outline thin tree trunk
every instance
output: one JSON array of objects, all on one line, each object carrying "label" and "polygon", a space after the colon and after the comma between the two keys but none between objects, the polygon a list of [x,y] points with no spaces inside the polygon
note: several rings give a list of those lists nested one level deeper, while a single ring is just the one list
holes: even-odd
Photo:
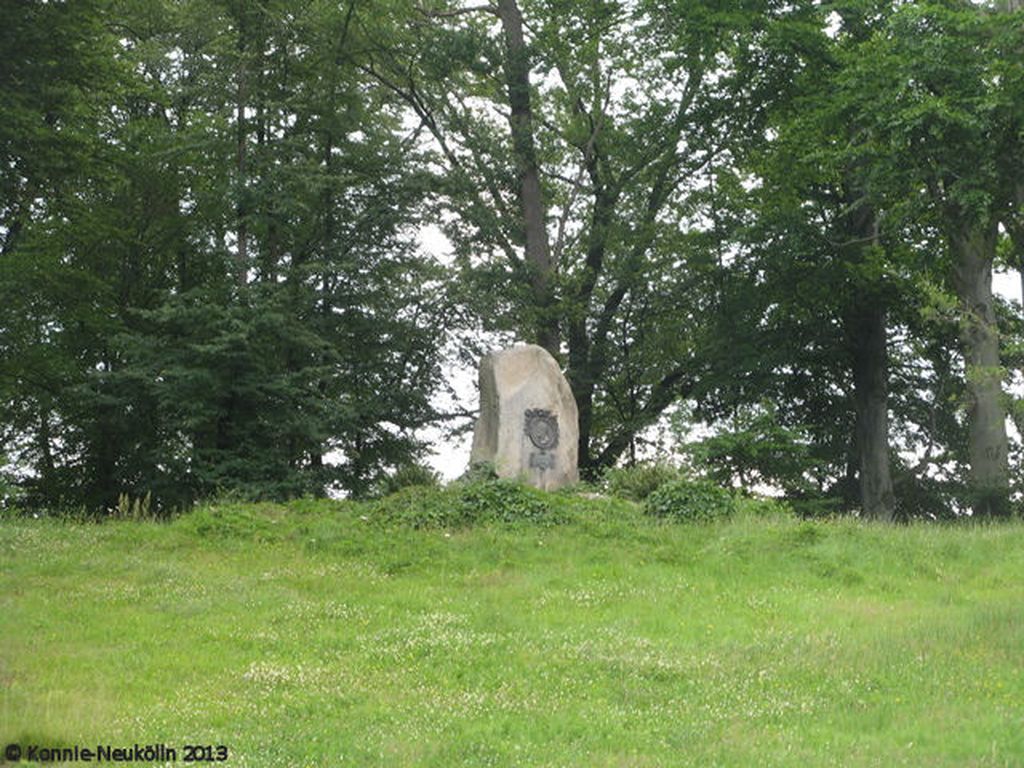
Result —
[{"label": "thin tree trunk", "polygon": [[1019,251],[1016,263],[1016,267],[1021,286],[1021,298],[1022,308],[1024,308],[1024,250],[1015,244],[1015,248]]},{"label": "thin tree trunk", "polygon": [[1018,181],[1015,185],[1014,199],[1011,205],[1010,211],[1004,218],[1003,224],[1010,238],[1011,250],[1010,262],[1018,272],[1022,292],[1021,297],[1022,307],[1024,307],[1024,181]]},{"label": "thin tree trunk", "polygon": [[510,111],[509,120],[515,161],[519,184],[519,193],[524,229],[526,265],[529,271],[535,311],[534,330],[535,341],[557,357],[560,349],[559,330],[553,291],[554,270],[547,233],[539,170],[534,143],[530,85],[530,71],[529,52],[524,41],[522,16],[516,0],[498,0],[498,13],[505,37],[506,51],[506,75]]},{"label": "thin tree trunk", "polygon": [[971,500],[974,513],[982,517],[1005,516],[1009,514],[1009,476],[1006,413],[1003,397],[998,328],[992,297],[992,268],[998,235],[996,223],[963,225],[952,235],[951,242],[954,258],[954,282],[963,314],[961,325],[961,340],[966,369]]},{"label": "thin tree trunk", "polygon": [[236,235],[235,278],[238,285],[243,288],[247,282],[248,262],[248,241],[247,212],[244,200],[246,196],[248,128],[245,113],[245,107],[247,99],[247,67],[245,37],[247,31],[243,20],[244,8],[238,16],[238,32],[237,51],[239,59],[236,87],[236,159],[237,183],[236,215],[237,227]]},{"label": "thin tree trunk", "polygon": [[[319,307],[322,326],[319,331],[326,338],[331,338],[329,327],[332,321],[333,306],[332,297],[332,286],[329,276],[332,272],[332,267],[328,265],[328,254],[334,252],[335,225],[333,183],[333,155],[334,151],[333,134],[328,130],[324,138],[323,157],[324,182],[321,198],[322,212],[320,251],[320,259],[323,264],[320,282],[320,293],[321,299]],[[317,482],[313,494],[317,497],[325,497],[327,493],[323,480],[324,458],[324,447],[321,441],[314,440],[308,447],[311,469]],[[316,385],[322,398],[327,398],[328,382],[326,378],[321,378]],[[323,351],[320,356],[320,364],[326,367],[328,363],[327,352]],[[342,269],[341,265],[334,265],[333,271]]]},{"label": "thin tree trunk", "polygon": [[42,494],[49,503],[57,500],[50,496],[50,484],[53,480],[55,465],[52,450],[52,440],[50,426],[50,409],[41,405],[38,412],[39,422],[39,430],[37,437],[40,454],[40,480],[39,485],[42,489]]}]

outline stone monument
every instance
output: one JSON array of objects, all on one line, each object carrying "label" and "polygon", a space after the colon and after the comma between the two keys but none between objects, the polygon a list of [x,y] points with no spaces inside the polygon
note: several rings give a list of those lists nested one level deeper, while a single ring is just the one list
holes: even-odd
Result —
[{"label": "stone monument", "polygon": [[472,465],[487,461],[492,464],[500,478],[521,478],[538,489],[553,490],[578,481],[578,412],[569,385],[552,356],[544,348],[534,345],[520,345],[485,355],[481,360],[479,371],[480,411],[475,430],[470,460]]}]

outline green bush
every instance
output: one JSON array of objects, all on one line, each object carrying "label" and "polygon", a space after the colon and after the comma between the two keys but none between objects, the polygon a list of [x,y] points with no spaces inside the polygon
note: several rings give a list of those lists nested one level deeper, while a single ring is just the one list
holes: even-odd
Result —
[{"label": "green bush", "polygon": [[460,505],[464,508],[466,517],[472,521],[527,522],[557,522],[558,518],[544,492],[511,480],[491,480],[465,483],[458,487]]},{"label": "green bush", "polygon": [[493,462],[479,461],[474,463],[459,477],[458,482],[467,483],[482,481],[490,481],[499,479]]},{"label": "green bush", "polygon": [[647,497],[644,508],[646,513],[656,517],[677,521],[708,522],[729,517],[735,512],[736,504],[733,494],[708,480],[695,480],[681,479],[664,484]]},{"label": "green bush", "polygon": [[385,478],[381,485],[381,495],[387,495],[392,494],[404,488],[418,486],[439,487],[441,480],[440,475],[432,469],[420,464],[406,464],[398,468],[395,473]]},{"label": "green bush", "polygon": [[422,486],[411,486],[369,504],[369,517],[380,522],[417,528],[460,527],[489,522],[511,523],[518,522],[547,523],[561,522],[564,516],[553,508],[545,493],[511,480],[471,480],[452,484],[445,488]]},{"label": "green bush", "polygon": [[463,511],[460,505],[456,504],[454,496],[450,489],[434,486],[414,485],[403,488],[368,505],[369,518],[385,524],[407,526],[415,528],[448,527],[456,527],[469,522],[462,519]]},{"label": "green bush", "polygon": [[613,467],[606,470],[602,479],[603,489],[610,495],[638,502],[642,502],[658,489],[667,483],[682,479],[681,470],[669,464],[661,462],[648,462],[626,467]]}]

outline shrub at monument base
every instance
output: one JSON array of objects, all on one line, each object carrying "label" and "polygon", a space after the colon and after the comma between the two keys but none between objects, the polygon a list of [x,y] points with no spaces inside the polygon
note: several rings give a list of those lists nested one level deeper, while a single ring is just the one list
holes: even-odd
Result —
[{"label": "shrub at monument base", "polygon": [[459,503],[479,522],[494,521],[506,523],[523,522],[550,524],[565,522],[565,517],[550,503],[548,494],[513,481],[497,480],[498,481],[469,483],[458,487]]},{"label": "shrub at monument base", "polygon": [[512,523],[523,522],[552,524],[565,521],[565,515],[551,503],[552,497],[547,493],[511,480],[497,479],[469,479],[443,488],[436,486],[410,486],[370,504],[368,514],[370,519],[387,524],[397,524],[414,528],[455,528],[490,522]]}]

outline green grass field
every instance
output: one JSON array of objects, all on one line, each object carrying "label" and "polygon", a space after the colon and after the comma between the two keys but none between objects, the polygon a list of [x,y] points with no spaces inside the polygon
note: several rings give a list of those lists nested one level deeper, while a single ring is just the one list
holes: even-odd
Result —
[{"label": "green grass field", "polygon": [[711,525],[661,524],[646,519],[628,502],[564,499],[573,521],[562,525],[487,525],[455,531],[385,528],[365,518],[365,506],[327,502],[209,507],[173,521],[84,523],[6,518],[0,528],[0,742],[53,746],[150,743],[227,745],[230,766],[1024,766],[1024,525],[881,527],[857,523],[745,518]]}]

